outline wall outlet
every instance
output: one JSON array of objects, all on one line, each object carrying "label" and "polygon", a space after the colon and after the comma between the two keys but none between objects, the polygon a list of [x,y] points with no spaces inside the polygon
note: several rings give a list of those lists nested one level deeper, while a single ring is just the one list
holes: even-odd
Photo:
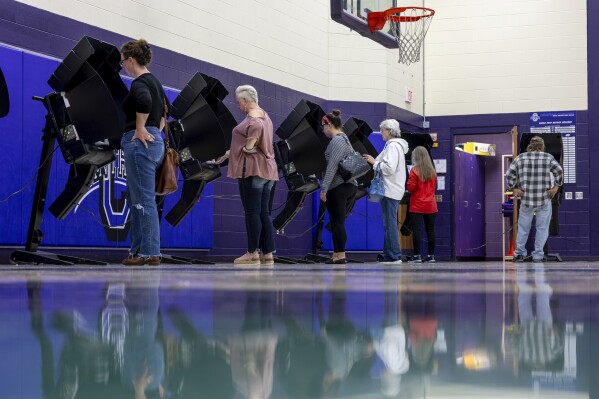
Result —
[{"label": "wall outlet", "polygon": [[443,202],[443,195],[435,195],[436,202]]},{"label": "wall outlet", "polygon": [[564,193],[565,195],[565,199],[567,200],[571,200],[573,199],[572,192],[566,192]]},{"label": "wall outlet", "polygon": [[583,192],[575,192],[575,198],[576,200],[583,199]]}]

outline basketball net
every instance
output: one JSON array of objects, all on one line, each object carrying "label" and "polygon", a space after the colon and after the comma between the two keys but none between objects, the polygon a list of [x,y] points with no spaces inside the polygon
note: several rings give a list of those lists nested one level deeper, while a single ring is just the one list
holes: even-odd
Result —
[{"label": "basketball net", "polygon": [[368,14],[368,23],[371,31],[383,29],[385,22],[389,22],[390,28],[389,33],[395,37],[399,50],[399,58],[398,62],[407,65],[420,61],[420,50],[435,12],[432,9],[420,7],[403,7],[399,8],[395,8],[382,12],[372,12]]}]

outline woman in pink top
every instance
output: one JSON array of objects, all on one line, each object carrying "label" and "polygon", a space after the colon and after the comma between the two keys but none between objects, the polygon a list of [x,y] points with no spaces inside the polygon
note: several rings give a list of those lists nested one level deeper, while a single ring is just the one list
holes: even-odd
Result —
[{"label": "woman in pink top", "polygon": [[247,85],[236,88],[236,102],[242,113],[246,114],[246,118],[233,129],[230,150],[216,162],[221,163],[228,158],[228,177],[238,179],[240,194],[245,214],[246,229],[248,238],[248,252],[237,259],[233,262],[238,265],[247,264],[274,264],[273,253],[275,249],[274,232],[269,209],[271,192],[275,183],[278,179],[278,171],[274,156],[273,143],[273,126],[268,114],[258,106],[258,95],[255,88]]}]

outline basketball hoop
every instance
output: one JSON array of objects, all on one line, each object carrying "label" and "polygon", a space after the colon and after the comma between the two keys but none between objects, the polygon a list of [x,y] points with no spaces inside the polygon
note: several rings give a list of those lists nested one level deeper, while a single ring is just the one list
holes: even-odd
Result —
[{"label": "basketball hoop", "polygon": [[382,29],[388,21],[390,25],[390,32],[396,39],[399,49],[399,58],[398,62],[408,65],[412,63],[420,61],[420,50],[425,37],[435,12],[433,9],[420,7],[399,7],[380,12],[368,12],[368,25],[371,32]]}]

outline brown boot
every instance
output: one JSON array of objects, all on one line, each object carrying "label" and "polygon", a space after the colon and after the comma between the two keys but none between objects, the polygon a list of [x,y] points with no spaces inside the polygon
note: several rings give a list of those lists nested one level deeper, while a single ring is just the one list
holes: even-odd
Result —
[{"label": "brown boot", "polygon": [[159,266],[161,263],[161,256],[151,256],[147,258],[146,259],[146,264],[148,264],[150,266]]},{"label": "brown boot", "polygon": [[143,266],[145,263],[145,259],[142,257],[136,254],[129,254],[127,258],[124,259],[121,263],[126,266]]},{"label": "brown boot", "polygon": [[141,266],[145,265],[154,266],[159,266],[161,262],[161,257],[157,256],[143,257],[136,254],[134,255],[130,254],[127,258],[122,261],[122,264],[126,266]]}]

